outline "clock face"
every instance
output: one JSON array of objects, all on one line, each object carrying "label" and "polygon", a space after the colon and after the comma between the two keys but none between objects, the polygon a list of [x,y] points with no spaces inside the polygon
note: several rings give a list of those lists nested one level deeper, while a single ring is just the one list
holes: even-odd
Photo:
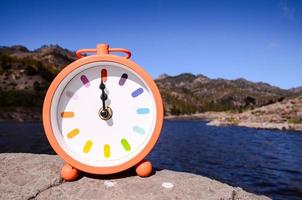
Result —
[{"label": "clock face", "polygon": [[[58,86],[51,102],[51,108],[50,112],[51,124],[55,137],[58,143],[65,152],[74,159],[86,165],[97,167],[110,167],[120,165],[130,160],[139,154],[149,142],[155,128],[156,118],[156,105],[154,97],[150,89],[143,79],[135,72],[131,69],[123,65],[112,62],[94,62],[82,66],[69,73],[61,82]],[[105,86],[104,92],[108,97],[105,102],[105,107],[110,107],[112,111],[112,117],[107,120],[102,119],[100,115],[100,111],[103,107],[102,101],[100,97],[102,93],[100,86],[102,81]]]}]

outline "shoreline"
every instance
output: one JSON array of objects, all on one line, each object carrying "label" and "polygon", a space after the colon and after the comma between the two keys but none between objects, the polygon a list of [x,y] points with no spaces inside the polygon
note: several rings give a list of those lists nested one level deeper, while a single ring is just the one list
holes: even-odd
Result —
[{"label": "shoreline", "polygon": [[167,120],[198,120],[207,122],[208,127],[209,126],[215,126],[219,127],[226,126],[233,126],[251,128],[267,130],[271,130],[288,131],[302,132],[302,124],[293,124],[286,122],[281,123],[261,122],[245,121],[240,119],[239,115],[241,115],[240,113],[220,112],[209,112],[207,113],[201,113],[190,115],[182,115],[174,116],[176,115],[165,116],[166,121]]},{"label": "shoreline", "polygon": [[[254,110],[250,110],[242,113],[236,113],[227,111],[225,112],[211,112],[199,113],[188,115],[172,115],[164,116],[164,120],[199,120],[207,122],[207,125],[212,126],[236,126],[243,127],[260,129],[269,130],[292,131],[297,131],[302,132],[302,123],[289,123],[288,120],[281,119],[275,120],[280,123],[277,123],[271,120],[277,117],[273,115],[262,114],[264,108],[259,108]],[[16,108],[15,111],[2,112],[0,115],[0,123],[11,122],[31,122],[33,123],[38,122],[42,122],[41,115],[39,109],[25,108]]]}]

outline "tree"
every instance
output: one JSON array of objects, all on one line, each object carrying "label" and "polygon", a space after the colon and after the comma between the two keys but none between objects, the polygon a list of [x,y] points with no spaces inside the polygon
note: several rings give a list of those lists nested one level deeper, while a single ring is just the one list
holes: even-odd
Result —
[{"label": "tree", "polygon": [[173,115],[179,115],[180,113],[180,109],[178,109],[174,104],[170,110],[170,113]]},{"label": "tree", "polygon": [[251,105],[252,106],[256,104],[256,99],[252,97],[248,96],[245,98],[245,106],[250,106]]},{"label": "tree", "polygon": [[10,69],[11,67],[11,65],[9,61],[10,61],[8,57],[6,56],[1,56],[1,68],[4,70]]},{"label": "tree", "polygon": [[40,91],[41,89],[40,83],[37,81],[36,80],[33,84],[33,87],[35,91]]}]

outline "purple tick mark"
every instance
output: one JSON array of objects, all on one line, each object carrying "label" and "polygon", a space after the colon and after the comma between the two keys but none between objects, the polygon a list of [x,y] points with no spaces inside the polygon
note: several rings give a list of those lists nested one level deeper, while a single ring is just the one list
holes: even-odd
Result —
[{"label": "purple tick mark", "polygon": [[85,86],[85,87],[89,87],[90,85],[88,78],[84,75],[83,74],[80,78],[82,82]]},{"label": "purple tick mark", "polygon": [[124,85],[128,77],[129,76],[125,73],[123,74],[122,75],[119,81],[119,85],[122,86]]}]

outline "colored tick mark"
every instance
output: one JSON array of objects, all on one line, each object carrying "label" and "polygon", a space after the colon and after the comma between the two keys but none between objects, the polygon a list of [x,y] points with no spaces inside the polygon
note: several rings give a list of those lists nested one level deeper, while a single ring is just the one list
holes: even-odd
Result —
[{"label": "colored tick mark", "polygon": [[74,112],[62,112],[61,115],[62,118],[70,118],[74,117]]},{"label": "colored tick mark", "polygon": [[80,130],[78,129],[74,129],[68,133],[67,136],[69,139],[70,139],[79,134]]},{"label": "colored tick mark", "polygon": [[106,69],[102,69],[101,72],[101,80],[104,82],[108,81],[107,80],[107,70]]},{"label": "colored tick mark", "polygon": [[85,87],[89,87],[90,85],[88,78],[84,75],[83,74],[80,78],[82,82],[85,86]]},{"label": "colored tick mark", "polygon": [[131,147],[127,140],[124,138],[121,140],[122,147],[123,146],[126,151],[130,151],[131,149]]},{"label": "colored tick mark", "polygon": [[70,91],[66,91],[66,93],[65,93],[67,97],[68,97],[75,100],[79,97],[77,95]]},{"label": "colored tick mark", "polygon": [[133,128],[133,132],[134,131],[137,133],[142,135],[145,134],[145,130],[142,128],[138,126],[134,126]]},{"label": "colored tick mark", "polygon": [[122,86],[124,85],[128,77],[129,76],[125,73],[123,74],[122,75],[119,81],[119,85]]},{"label": "colored tick mark", "polygon": [[84,154],[85,153],[88,153],[90,150],[93,144],[94,143],[90,140],[88,140],[85,145],[83,149]]},{"label": "colored tick mark", "polygon": [[135,97],[134,98],[138,96],[143,93],[143,88],[139,88],[137,89],[134,91],[133,91],[131,95],[133,96],[131,97]]},{"label": "colored tick mark", "polygon": [[104,147],[104,157],[109,158],[110,156],[110,145],[109,144],[105,144]]},{"label": "colored tick mark", "polygon": [[137,114],[149,114],[150,110],[149,108],[139,108],[135,111],[137,111]]}]

